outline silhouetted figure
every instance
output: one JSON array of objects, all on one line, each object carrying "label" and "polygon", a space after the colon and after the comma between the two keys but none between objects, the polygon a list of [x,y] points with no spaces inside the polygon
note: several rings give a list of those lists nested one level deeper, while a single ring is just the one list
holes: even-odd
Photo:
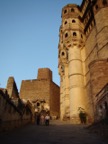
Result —
[{"label": "silhouetted figure", "polygon": [[49,126],[49,124],[50,116],[47,114],[46,113],[45,120],[45,125],[48,126]]},{"label": "silhouetted figure", "polygon": [[85,112],[81,111],[80,110],[79,117],[82,124],[86,124],[86,123],[87,119],[86,121],[87,114]]},{"label": "silhouetted figure", "polygon": [[45,118],[43,114],[41,114],[40,119],[40,124],[43,125],[45,124]]},{"label": "silhouetted figure", "polygon": [[39,125],[40,123],[40,114],[37,114],[36,117],[36,124]]}]

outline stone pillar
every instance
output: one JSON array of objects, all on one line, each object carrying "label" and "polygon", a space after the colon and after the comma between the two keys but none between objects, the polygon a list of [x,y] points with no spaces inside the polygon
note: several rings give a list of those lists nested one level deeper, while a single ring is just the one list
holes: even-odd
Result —
[{"label": "stone pillar", "polygon": [[62,119],[63,115],[62,113],[63,109],[62,111],[63,102],[63,98],[62,100],[63,95],[62,84],[62,79],[61,77],[60,85],[61,89],[60,87],[60,119]]},{"label": "stone pillar", "polygon": [[70,100],[70,117],[73,122],[77,123],[79,120],[78,112],[78,108],[80,107],[84,109],[85,109],[84,102],[84,94],[85,96],[84,89],[84,79],[83,72],[82,63],[81,56],[81,52],[79,47],[75,45],[76,46],[71,47],[69,50],[69,82],[70,88],[69,86],[70,92],[69,90]]},{"label": "stone pillar", "polygon": [[61,77],[60,88],[61,86],[60,93],[60,115],[61,121],[63,119],[64,115],[64,95],[63,90],[64,92],[63,83],[63,79]]},{"label": "stone pillar", "polygon": [[69,107],[70,107],[69,94],[69,85],[68,72],[68,66],[66,64],[65,69],[65,117],[68,118],[70,117],[70,112]]}]

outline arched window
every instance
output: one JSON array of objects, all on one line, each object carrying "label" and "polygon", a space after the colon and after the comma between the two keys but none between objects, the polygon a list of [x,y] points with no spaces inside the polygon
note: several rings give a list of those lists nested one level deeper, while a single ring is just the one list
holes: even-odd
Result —
[{"label": "arched window", "polygon": [[74,10],[75,9],[71,8],[71,12],[74,12]]},{"label": "arched window", "polygon": [[68,13],[67,12],[66,8],[64,11],[64,14]]},{"label": "arched window", "polygon": [[72,22],[73,23],[77,22],[73,19]]},{"label": "arched window", "polygon": [[65,33],[65,38],[68,37],[68,33]]},{"label": "arched window", "polygon": [[37,106],[40,106],[40,103],[38,101]]},{"label": "arched window", "polygon": [[73,36],[77,36],[76,32],[73,32]]},{"label": "arched window", "polygon": [[83,35],[81,33],[81,37],[83,40]]},{"label": "arched window", "polygon": [[67,21],[65,21],[64,23],[66,26],[67,22]]},{"label": "arched window", "polygon": [[63,57],[65,54],[64,52],[61,53]]}]

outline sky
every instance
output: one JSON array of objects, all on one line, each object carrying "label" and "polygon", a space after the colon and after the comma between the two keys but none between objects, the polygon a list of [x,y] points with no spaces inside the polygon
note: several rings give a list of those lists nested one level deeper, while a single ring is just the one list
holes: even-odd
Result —
[{"label": "sky", "polygon": [[60,85],[60,77],[58,73],[58,52],[59,34],[59,30],[61,23],[61,11],[64,6],[68,4],[76,4],[81,5],[82,0],[0,0],[0,87],[2,88],[6,88],[8,77],[13,76],[15,80],[18,90],[19,92],[20,90],[21,82],[22,80],[26,80],[37,79],[37,75],[39,67],[40,68],[48,68],[52,71],[53,77],[53,82],[57,84],[58,85]]}]

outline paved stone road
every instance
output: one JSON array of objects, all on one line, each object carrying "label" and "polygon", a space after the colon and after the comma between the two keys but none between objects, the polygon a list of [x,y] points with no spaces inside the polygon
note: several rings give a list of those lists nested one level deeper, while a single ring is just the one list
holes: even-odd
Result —
[{"label": "paved stone road", "polygon": [[2,144],[108,144],[108,143],[104,141],[96,135],[91,133],[86,129],[84,125],[73,125],[69,123],[66,124],[64,121],[64,123],[59,121],[55,121],[51,122],[50,126],[42,126],[32,125],[24,126],[24,127],[9,131],[10,132],[4,132],[1,134],[0,135],[0,144],[2,141]]}]

